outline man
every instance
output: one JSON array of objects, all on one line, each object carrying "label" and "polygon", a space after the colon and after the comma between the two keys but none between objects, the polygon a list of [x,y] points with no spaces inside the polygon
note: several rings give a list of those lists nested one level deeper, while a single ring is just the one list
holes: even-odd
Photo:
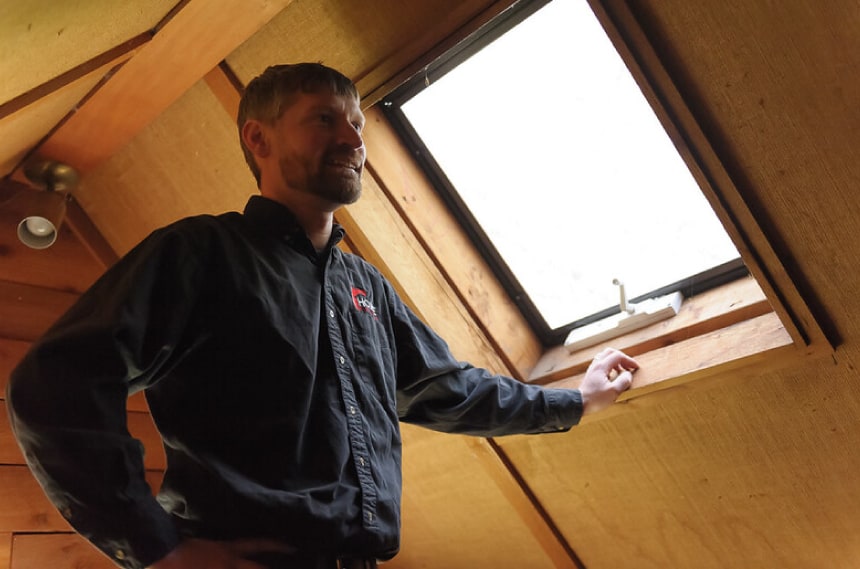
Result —
[{"label": "man", "polygon": [[[32,349],[12,375],[7,397],[13,427],[30,467],[52,501],[77,530],[121,566],[137,569],[224,569],[374,567],[376,559],[391,558],[399,548],[401,447],[399,420],[443,431],[487,436],[567,430],[585,414],[609,405],[630,383],[637,362],[616,350],[604,350],[590,367],[579,389],[542,389],[454,361],[445,343],[413,314],[374,267],[336,248],[344,231],[333,222],[333,211],[360,198],[365,152],[361,132],[365,122],[354,85],[342,74],[318,64],[274,66],[248,85],[239,111],[240,140],[262,195],[250,198],[244,212],[188,218],[155,232],[106,273]],[[125,430],[125,399],[142,389],[163,439],[169,465],[157,501],[144,481],[141,446]]]}]

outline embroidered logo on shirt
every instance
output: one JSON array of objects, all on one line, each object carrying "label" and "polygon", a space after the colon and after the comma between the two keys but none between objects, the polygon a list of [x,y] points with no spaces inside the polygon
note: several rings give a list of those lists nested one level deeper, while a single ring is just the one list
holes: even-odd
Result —
[{"label": "embroidered logo on shirt", "polygon": [[355,287],[353,287],[351,292],[354,305],[357,310],[371,314],[375,320],[377,317],[376,310],[365,291]]}]

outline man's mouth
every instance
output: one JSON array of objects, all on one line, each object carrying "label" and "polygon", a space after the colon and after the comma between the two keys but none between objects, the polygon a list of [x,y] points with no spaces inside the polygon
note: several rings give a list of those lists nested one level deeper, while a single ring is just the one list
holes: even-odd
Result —
[{"label": "man's mouth", "polygon": [[332,168],[357,172],[355,173],[360,173],[363,166],[359,163],[347,160],[334,159],[326,160],[326,165]]}]

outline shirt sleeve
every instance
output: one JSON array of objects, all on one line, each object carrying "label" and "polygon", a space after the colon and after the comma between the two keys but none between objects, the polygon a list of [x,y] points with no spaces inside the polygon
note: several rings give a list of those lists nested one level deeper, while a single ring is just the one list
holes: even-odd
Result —
[{"label": "shirt sleeve", "polygon": [[546,388],[527,384],[454,359],[445,341],[426,325],[390,291],[394,297],[393,324],[395,331],[397,374],[398,413],[401,421],[440,431],[489,437],[512,434],[528,434],[567,431],[581,420],[583,408],[581,394],[578,390]]},{"label": "shirt sleeve", "polygon": [[196,255],[191,255],[188,241],[174,232],[162,230],[149,237],[101,277],[31,349],[9,378],[7,401],[11,425],[29,466],[50,500],[77,531],[123,567],[141,569],[160,559],[178,544],[179,537],[171,519],[159,505],[145,480],[142,444],[127,433],[126,402],[128,395],[154,382],[176,364],[182,352],[188,349],[186,327],[198,293]]}]

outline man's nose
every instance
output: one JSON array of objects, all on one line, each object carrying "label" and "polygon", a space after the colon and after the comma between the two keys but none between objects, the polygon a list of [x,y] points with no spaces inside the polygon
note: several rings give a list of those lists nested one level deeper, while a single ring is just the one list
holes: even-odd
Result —
[{"label": "man's nose", "polygon": [[340,144],[348,145],[351,149],[357,149],[364,146],[363,138],[360,132],[355,127],[355,126],[348,121],[342,121],[340,128],[338,130],[338,135]]}]

